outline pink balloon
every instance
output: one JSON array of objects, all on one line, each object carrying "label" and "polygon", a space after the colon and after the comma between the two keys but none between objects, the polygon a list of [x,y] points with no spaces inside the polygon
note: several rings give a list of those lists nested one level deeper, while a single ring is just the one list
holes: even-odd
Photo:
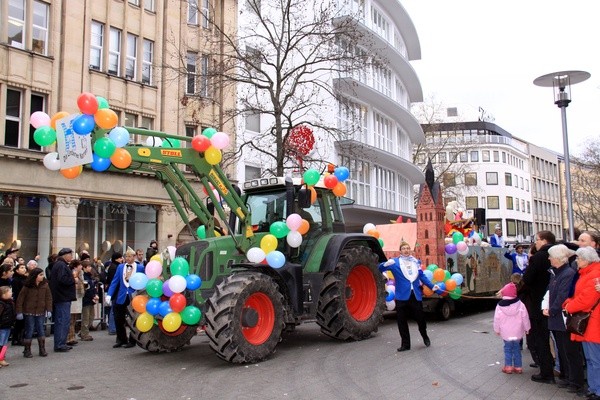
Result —
[{"label": "pink balloon", "polygon": [[45,113],[40,111],[37,111],[30,115],[30,124],[35,128],[37,128],[43,126],[50,126],[51,119],[48,114]]},{"label": "pink balloon", "polygon": [[302,218],[299,214],[293,213],[286,218],[286,224],[288,228],[292,231],[297,231],[300,227],[302,223]]},{"label": "pink balloon", "polygon": [[466,242],[462,241],[457,243],[456,246],[457,251],[462,252],[460,251],[464,251],[468,249]]},{"label": "pink balloon", "polygon": [[220,150],[224,149],[225,147],[229,146],[230,140],[228,134],[223,132],[216,132],[210,139],[212,145],[216,148]]},{"label": "pink balloon", "polygon": [[150,279],[154,279],[159,277],[162,273],[162,265],[159,261],[155,260],[150,260],[147,264],[145,268],[145,273],[148,277]]}]

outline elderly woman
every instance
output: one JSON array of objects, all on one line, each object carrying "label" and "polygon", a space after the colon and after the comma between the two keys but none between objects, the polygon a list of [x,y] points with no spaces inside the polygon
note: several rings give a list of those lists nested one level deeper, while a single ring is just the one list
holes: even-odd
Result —
[{"label": "elderly woman", "polygon": [[[595,288],[596,281],[600,281],[600,259],[595,249],[591,247],[581,247],[576,252],[579,277],[576,284],[573,297],[567,299],[563,304],[563,309],[569,313],[574,313],[582,311],[590,311],[600,300],[600,295]],[[571,340],[581,342],[586,359],[588,384],[590,392],[587,398],[598,400],[600,399],[600,307],[595,307],[586,330],[583,336],[571,334]]]},{"label": "elderly woman", "polygon": [[551,275],[548,288],[549,294],[548,309],[542,311],[548,318],[548,327],[555,339],[560,366],[562,379],[558,381],[558,386],[566,389],[571,393],[584,394],[584,384],[583,361],[581,354],[581,343],[571,340],[570,335],[566,330],[562,312],[563,304],[568,297],[569,293],[576,271],[569,266],[569,259],[576,253],[562,244],[551,247],[548,251],[551,267]]}]

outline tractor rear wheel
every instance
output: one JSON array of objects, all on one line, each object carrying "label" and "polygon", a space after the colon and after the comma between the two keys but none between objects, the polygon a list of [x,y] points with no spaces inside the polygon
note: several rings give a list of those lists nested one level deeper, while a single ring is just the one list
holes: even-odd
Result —
[{"label": "tractor rear wheel", "polygon": [[251,271],[242,271],[229,276],[222,283],[217,286],[213,295],[207,302],[206,315],[206,331],[211,349],[223,360],[234,363],[250,363],[264,360],[273,353],[275,347],[280,340],[282,331],[284,327],[284,301],[276,283],[272,278],[262,273]]},{"label": "tractor rear wheel", "polygon": [[356,247],[343,250],[340,256],[335,269],[324,277],[323,284],[319,298],[317,316],[317,322],[321,327],[321,331],[328,336],[343,340],[361,340],[369,337],[372,333],[376,332],[381,321],[385,307],[385,301],[383,277],[378,268],[378,257],[367,247]]}]

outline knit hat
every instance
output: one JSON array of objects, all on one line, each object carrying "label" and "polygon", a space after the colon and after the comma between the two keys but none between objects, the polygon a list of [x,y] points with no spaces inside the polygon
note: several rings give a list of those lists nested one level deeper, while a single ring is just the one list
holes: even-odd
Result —
[{"label": "knit hat", "polygon": [[503,298],[507,298],[512,299],[517,297],[517,289],[515,284],[511,282],[511,283],[506,284],[500,291],[501,294]]},{"label": "knit hat", "polygon": [[70,248],[63,248],[59,251],[58,256],[64,256],[64,255],[73,253],[73,250]]}]

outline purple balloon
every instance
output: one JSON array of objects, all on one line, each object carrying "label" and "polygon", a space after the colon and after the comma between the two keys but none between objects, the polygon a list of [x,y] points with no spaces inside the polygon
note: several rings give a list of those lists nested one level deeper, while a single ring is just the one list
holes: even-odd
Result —
[{"label": "purple balloon", "polygon": [[447,243],[445,247],[445,252],[448,254],[452,254],[456,253],[457,249],[456,245],[453,243]]},{"label": "purple balloon", "polygon": [[162,288],[163,290],[163,294],[168,297],[171,297],[174,293],[169,287],[169,280],[166,280],[163,284]]}]

